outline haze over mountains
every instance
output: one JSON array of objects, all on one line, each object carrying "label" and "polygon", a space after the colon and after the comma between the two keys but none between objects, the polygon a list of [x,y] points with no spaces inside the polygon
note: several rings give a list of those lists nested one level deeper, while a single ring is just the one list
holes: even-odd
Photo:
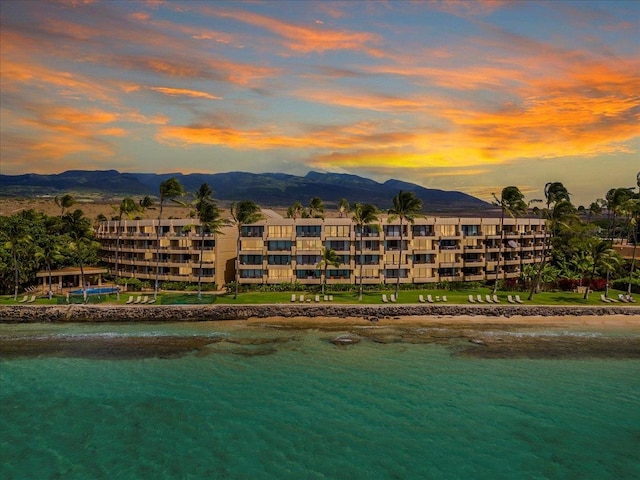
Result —
[{"label": "haze over mountains", "polygon": [[327,205],[336,204],[340,198],[345,198],[351,203],[361,202],[374,204],[381,208],[391,207],[392,199],[400,190],[413,191],[422,200],[426,211],[480,210],[489,207],[488,203],[469,195],[460,192],[429,189],[414,184],[392,179],[382,183],[354,175],[344,174],[310,172],[304,177],[280,173],[267,173],[259,174],[239,172],[208,174],[184,174],[121,173],[115,170],[98,171],[72,170],[57,174],[43,175],[39,174],[9,175],[0,175],[0,184],[3,196],[29,196],[56,195],[61,193],[84,194],[97,194],[105,197],[158,195],[160,183],[171,177],[177,177],[187,192],[194,192],[203,183],[208,183],[213,189],[215,198],[225,203],[242,200],[252,200],[263,206],[282,207],[291,205],[296,199],[306,206],[313,197],[320,197]]}]

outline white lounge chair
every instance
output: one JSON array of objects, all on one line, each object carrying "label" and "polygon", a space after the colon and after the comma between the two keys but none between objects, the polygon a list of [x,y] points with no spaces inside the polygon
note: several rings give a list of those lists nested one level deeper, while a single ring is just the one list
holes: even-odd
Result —
[{"label": "white lounge chair", "polygon": [[36,295],[32,295],[31,298],[28,299],[26,303],[31,303],[35,302],[36,298]]},{"label": "white lounge chair", "polygon": [[519,295],[515,295],[515,301],[520,304],[524,303],[521,299]]},{"label": "white lounge chair", "polygon": [[492,297],[494,303],[500,303],[500,301],[497,295],[494,294]]},{"label": "white lounge chair", "polygon": [[304,295],[300,295],[299,298],[299,302],[304,302],[305,300],[305,299]]},{"label": "white lounge chair", "polygon": [[329,301],[333,301],[333,295],[329,295]]},{"label": "white lounge chair", "polygon": [[139,304],[141,302],[142,298],[142,296],[137,296],[136,300],[132,303],[137,304]]},{"label": "white lounge chair", "polygon": [[419,302],[421,303],[425,303],[425,300],[423,295],[421,293],[418,298]]},{"label": "white lounge chair", "polygon": [[156,299],[155,298],[151,298],[147,303],[148,304],[152,304],[156,302]]},{"label": "white lounge chair", "polygon": [[480,303],[484,303],[484,302],[481,295],[479,294],[477,294],[476,299],[477,302]]},{"label": "white lounge chair", "polygon": [[472,294],[469,294],[468,299],[469,303],[476,303],[474,298]]},{"label": "white lounge chair", "polygon": [[386,294],[382,294],[382,302],[384,303],[388,303],[388,299]]},{"label": "white lounge chair", "polygon": [[446,302],[448,301],[447,296],[444,296],[443,294],[442,298],[442,302]]},{"label": "white lounge chair", "polygon": [[507,299],[508,302],[513,304],[516,303],[512,296],[513,295],[509,295],[508,294]]},{"label": "white lounge chair", "polygon": [[397,301],[395,294],[391,294],[390,296],[390,300],[393,304],[394,303]]},{"label": "white lounge chair", "polygon": [[133,303],[134,299],[134,297],[133,296],[129,296],[128,300],[124,303],[129,304]]},{"label": "white lounge chair", "polygon": [[427,294],[427,301],[430,303],[434,303],[434,301],[432,297],[433,296],[429,294],[428,296]]},{"label": "white lounge chair", "polygon": [[149,298],[146,294],[140,302],[140,304],[146,304],[149,300]]},{"label": "white lounge chair", "polygon": [[19,303],[23,303],[27,301],[29,297],[28,295],[25,295],[22,299],[17,302]]},{"label": "white lounge chair", "polygon": [[314,299],[316,303],[320,302],[320,295],[315,295],[315,299]]},{"label": "white lounge chair", "polygon": [[611,299],[607,298],[604,294],[601,294],[600,297],[601,301],[607,303],[611,303]]},{"label": "white lounge chair", "polygon": [[618,297],[619,301],[622,302],[626,303],[628,302],[626,298],[623,294],[619,294]]},{"label": "white lounge chair", "polygon": [[324,301],[328,301],[329,299],[327,295],[324,295]]},{"label": "white lounge chair", "polygon": [[291,297],[291,302],[295,302],[296,300],[296,296],[297,298],[296,294],[292,294]]},{"label": "white lounge chair", "polygon": [[493,301],[490,295],[488,293],[485,297],[487,303],[493,303]]}]

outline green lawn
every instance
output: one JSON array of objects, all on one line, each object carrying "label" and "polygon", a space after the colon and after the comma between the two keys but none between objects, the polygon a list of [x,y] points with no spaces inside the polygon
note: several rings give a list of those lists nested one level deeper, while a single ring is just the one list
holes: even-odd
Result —
[{"label": "green lawn", "polygon": [[[291,299],[292,293],[282,292],[252,292],[240,293],[237,299],[233,299],[233,294],[216,295],[209,293],[203,293],[199,302],[195,293],[159,293],[157,305],[202,304],[248,305],[263,304],[292,304]],[[533,301],[526,301],[528,294],[524,292],[507,292],[499,291],[498,296],[502,304],[508,305],[507,296],[519,294],[524,304],[537,305],[605,305],[600,299],[601,292],[590,293],[588,300],[584,301],[581,294],[570,292],[542,292],[533,296]],[[476,297],[479,293],[483,298],[492,292],[489,288],[482,288],[471,290],[447,291],[437,290],[401,290],[397,304],[419,304],[418,297],[431,295],[434,300],[438,297],[447,296],[447,304],[470,304],[467,299],[470,294]],[[394,290],[390,289],[379,292],[364,292],[362,303],[358,301],[358,293],[346,292],[334,292],[328,291],[326,295],[332,295],[334,304],[382,304],[382,294],[386,294],[389,299]],[[92,297],[90,303],[115,304],[126,304],[131,293],[121,294],[119,302],[114,295],[102,295],[98,298]],[[30,305],[45,305],[66,304],[66,300],[63,296],[51,300],[44,298],[37,298],[35,302],[23,304]],[[309,294],[302,292],[296,292],[296,304],[301,304],[298,300],[301,293],[307,298],[311,298],[311,303],[315,305],[315,294]],[[0,296],[0,305],[16,304],[11,296]],[[609,296],[616,298],[621,291],[610,290]],[[133,294],[134,300],[139,295],[146,295],[151,299],[154,294],[144,293],[142,294]],[[73,303],[79,303],[81,298],[76,298]],[[611,305],[629,305],[622,303],[616,303]],[[320,294],[321,303],[326,303]]]}]

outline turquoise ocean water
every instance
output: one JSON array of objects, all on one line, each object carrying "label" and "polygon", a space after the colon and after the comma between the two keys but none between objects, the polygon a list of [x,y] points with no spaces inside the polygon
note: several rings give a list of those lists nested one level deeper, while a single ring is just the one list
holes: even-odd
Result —
[{"label": "turquoise ocean water", "polygon": [[0,362],[0,475],[1,479],[582,479],[640,479],[640,360],[489,360],[456,357],[448,346],[363,343],[341,348],[326,341],[337,334],[311,330],[291,332],[211,323],[150,325],[1,325],[1,335],[79,336],[108,338],[117,335],[204,335],[236,337],[287,337],[285,342],[256,347],[220,342],[198,353],[174,358],[112,359],[49,357],[5,359]]}]

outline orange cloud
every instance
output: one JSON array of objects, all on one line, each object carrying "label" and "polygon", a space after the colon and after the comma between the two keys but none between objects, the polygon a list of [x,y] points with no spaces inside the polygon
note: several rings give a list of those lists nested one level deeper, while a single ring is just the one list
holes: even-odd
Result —
[{"label": "orange cloud", "polygon": [[362,52],[375,57],[381,57],[385,54],[380,50],[369,45],[379,43],[381,39],[377,35],[366,32],[357,32],[334,30],[326,28],[321,24],[317,24],[307,27],[297,25],[254,13],[247,10],[222,10],[208,7],[202,10],[209,15],[220,17],[229,18],[267,30],[281,37],[283,46],[289,50],[298,54],[319,53],[335,50],[350,50]]},{"label": "orange cloud", "polygon": [[165,87],[147,87],[151,90],[156,91],[165,95],[172,96],[183,96],[197,98],[202,98],[210,100],[218,100],[222,97],[215,96],[201,91],[185,89]]}]

